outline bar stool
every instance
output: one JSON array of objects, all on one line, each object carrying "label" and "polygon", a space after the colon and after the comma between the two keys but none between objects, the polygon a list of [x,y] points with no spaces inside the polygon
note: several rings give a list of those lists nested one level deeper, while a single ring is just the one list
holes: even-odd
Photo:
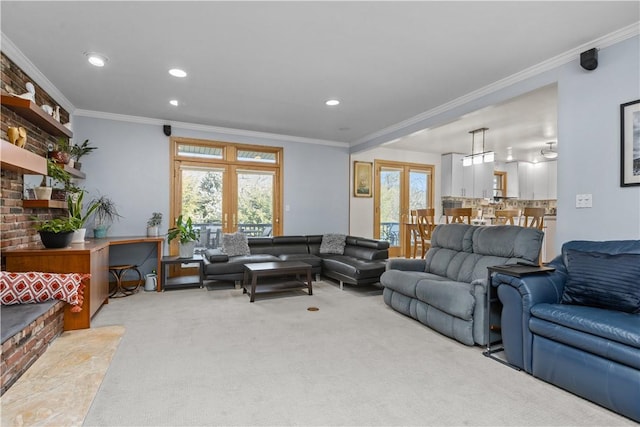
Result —
[{"label": "bar stool", "polygon": [[[142,279],[142,275],[137,265],[126,264],[128,265],[119,265],[109,266],[109,271],[115,279],[115,286],[110,290],[109,297],[114,298],[127,297],[137,292],[139,287],[143,281]],[[123,278],[128,271],[136,272],[138,276],[138,280],[134,286],[123,286],[122,281]]]}]

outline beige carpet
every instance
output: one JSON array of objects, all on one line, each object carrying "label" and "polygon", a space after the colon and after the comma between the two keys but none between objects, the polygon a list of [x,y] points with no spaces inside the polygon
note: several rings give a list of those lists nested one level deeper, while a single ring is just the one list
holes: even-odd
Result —
[{"label": "beige carpet", "polygon": [[1,423],[2,427],[17,426],[53,426],[57,427],[81,425],[110,364],[124,331],[124,326],[110,326],[83,330],[65,332],[54,341],[47,350],[7,392],[0,399],[1,413]]},{"label": "beige carpet", "polygon": [[[631,421],[594,404],[483,356],[481,348],[464,346],[390,309],[384,303],[379,289],[346,287],[342,292],[335,283],[319,282],[314,284],[314,296],[308,296],[304,291],[257,297],[253,305],[241,290],[213,287],[142,293],[110,302],[94,319],[96,325],[124,324],[126,332],[84,422],[84,426],[100,426],[339,425],[363,426],[374,425],[424,425],[597,426],[636,425]],[[318,307],[319,311],[308,311],[308,307]]]}]

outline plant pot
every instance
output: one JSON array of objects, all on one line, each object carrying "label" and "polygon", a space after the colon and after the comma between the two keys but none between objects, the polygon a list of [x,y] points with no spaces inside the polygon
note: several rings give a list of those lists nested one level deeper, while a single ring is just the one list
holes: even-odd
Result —
[{"label": "plant pot", "polygon": [[94,237],[97,238],[104,238],[106,237],[109,226],[101,225],[94,227]]},{"label": "plant pot", "polygon": [[159,226],[150,226],[152,227],[147,227],[147,236],[150,237],[158,237],[159,232],[158,227]]},{"label": "plant pot", "polygon": [[195,247],[197,242],[195,241],[190,241],[192,242],[184,243],[185,244],[181,243],[179,245],[179,258],[193,258]]},{"label": "plant pot", "polygon": [[57,188],[52,188],[51,195],[50,199],[53,200],[62,201],[66,201],[67,197],[67,191],[63,189]]},{"label": "plant pot", "polygon": [[86,228],[81,228],[79,229],[74,231],[73,236],[71,243],[72,244],[77,244],[84,243],[85,240]]},{"label": "plant pot", "polygon": [[43,244],[46,248],[63,248],[69,246],[72,240],[74,232],[73,231],[56,233],[52,232],[43,231],[39,231],[40,237]]},{"label": "plant pot", "polygon": [[52,187],[44,187],[40,186],[34,188],[35,195],[37,200],[50,200],[52,191]]}]

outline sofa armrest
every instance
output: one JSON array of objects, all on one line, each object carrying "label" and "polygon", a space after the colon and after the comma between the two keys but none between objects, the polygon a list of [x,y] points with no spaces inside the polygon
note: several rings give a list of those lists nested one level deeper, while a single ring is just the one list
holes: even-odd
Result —
[{"label": "sofa armrest", "polygon": [[560,303],[567,274],[563,267],[556,270],[555,272],[541,275],[534,275],[518,278],[501,274],[497,274],[493,277],[492,286],[497,287],[498,296],[503,306],[501,317],[501,330],[506,359],[512,364],[532,374],[532,344],[533,336],[529,328],[530,311],[533,306],[540,303]]},{"label": "sofa armrest", "polygon": [[386,270],[391,270],[391,269],[407,271],[425,271],[426,263],[424,259],[413,259],[397,258],[393,258],[388,260],[386,266]]},{"label": "sofa armrest", "polygon": [[203,258],[205,261],[205,263],[209,263],[228,262],[229,258],[227,254],[221,253],[223,252],[219,249],[209,249],[205,251]]}]

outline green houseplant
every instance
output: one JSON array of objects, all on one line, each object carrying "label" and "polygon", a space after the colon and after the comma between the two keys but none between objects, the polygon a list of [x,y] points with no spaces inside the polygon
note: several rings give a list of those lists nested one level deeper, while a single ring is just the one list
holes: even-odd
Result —
[{"label": "green houseplant", "polygon": [[162,222],[162,213],[158,212],[154,212],[150,218],[147,222],[147,237],[157,237],[159,234],[159,227]]},{"label": "green houseplant", "polygon": [[176,226],[168,230],[167,240],[170,242],[175,239],[179,239],[179,258],[192,258],[194,253],[195,246],[200,236],[200,230],[195,228],[194,229],[192,218],[190,217],[185,221],[183,221],[183,215],[180,215],[176,221]]},{"label": "green houseplant", "polygon": [[83,215],[83,199],[87,191],[80,189],[72,194],[74,195],[69,195],[67,199],[67,205],[69,216],[76,219],[78,222],[79,226],[77,230],[76,229],[71,243],[84,243],[86,229],[84,226],[91,215],[100,205],[96,202],[91,203]]},{"label": "green houseplant", "polygon": [[70,151],[71,156],[75,161],[74,167],[80,171],[82,165],[79,160],[84,156],[90,153],[99,147],[90,146],[88,138],[82,144],[76,145],[71,146]]},{"label": "green houseplant", "polygon": [[91,201],[90,205],[96,204],[97,206],[93,212],[95,217],[94,236],[96,238],[102,238],[106,237],[108,229],[112,223],[121,217],[114,202],[108,197],[103,195],[95,198]]},{"label": "green houseplant", "polygon": [[77,218],[71,217],[64,218],[57,218],[43,221],[35,225],[35,228],[40,235],[41,241],[46,248],[62,248],[68,246],[71,242],[75,230],[79,228],[81,224]]},{"label": "green houseplant", "polygon": [[47,200],[51,199],[52,187],[48,183],[47,179],[50,178],[52,185],[57,182],[64,185],[65,187],[70,186],[71,176],[68,172],[64,170],[64,166],[57,163],[51,159],[47,159],[47,175],[43,177],[40,186],[34,188],[36,199],[41,200]]}]

